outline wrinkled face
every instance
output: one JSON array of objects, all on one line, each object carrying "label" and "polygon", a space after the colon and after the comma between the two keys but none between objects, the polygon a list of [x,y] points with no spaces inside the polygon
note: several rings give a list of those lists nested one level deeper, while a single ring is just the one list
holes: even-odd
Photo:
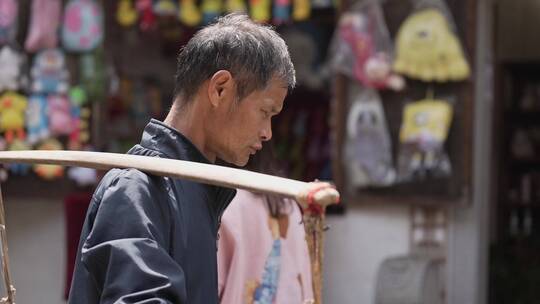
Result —
[{"label": "wrinkled face", "polygon": [[250,155],[252,155],[262,148],[262,142],[270,140],[272,134],[271,119],[281,111],[283,107],[283,102],[287,93],[287,87],[280,79],[273,78],[265,89],[253,92],[238,102],[235,100],[229,103],[222,115],[216,119],[221,121],[215,121],[217,127],[214,130],[213,135],[215,146],[213,149],[217,157],[229,163],[239,166],[245,166],[249,159]]}]

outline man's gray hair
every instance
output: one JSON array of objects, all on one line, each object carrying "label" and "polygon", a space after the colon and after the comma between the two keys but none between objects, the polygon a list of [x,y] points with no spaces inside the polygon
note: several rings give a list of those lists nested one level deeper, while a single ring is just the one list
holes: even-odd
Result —
[{"label": "man's gray hair", "polygon": [[201,84],[219,70],[226,70],[231,73],[237,83],[236,92],[239,101],[254,91],[264,89],[272,77],[277,77],[282,80],[289,90],[295,87],[295,71],[285,42],[271,27],[255,23],[243,14],[230,14],[220,18],[214,23],[200,30],[183,48],[178,57],[176,80],[175,96],[187,103],[195,95]]}]

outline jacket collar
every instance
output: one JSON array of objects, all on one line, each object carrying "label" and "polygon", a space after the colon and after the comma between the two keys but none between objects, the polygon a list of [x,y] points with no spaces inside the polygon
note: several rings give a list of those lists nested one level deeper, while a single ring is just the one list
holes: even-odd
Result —
[{"label": "jacket collar", "polygon": [[[211,163],[198,149],[192,142],[178,131],[162,122],[152,118],[144,130],[140,144],[133,147],[128,153],[133,154],[152,156],[211,164]],[[227,188],[209,185],[204,185],[211,201],[219,223],[221,216],[225,209],[236,194],[236,190]]]},{"label": "jacket collar", "polygon": [[142,137],[140,145],[144,148],[149,149],[154,151],[162,157],[166,158],[184,160],[212,164],[189,139],[175,129],[162,122],[152,118],[145,128]]}]

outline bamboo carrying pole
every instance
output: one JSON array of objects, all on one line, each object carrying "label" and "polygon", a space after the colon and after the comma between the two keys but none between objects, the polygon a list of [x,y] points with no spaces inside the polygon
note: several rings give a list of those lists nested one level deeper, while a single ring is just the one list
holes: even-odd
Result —
[{"label": "bamboo carrying pole", "polygon": [[[187,161],[135,155],[99,152],[51,150],[32,150],[28,151],[0,151],[0,163],[56,164],[57,165],[85,167],[106,170],[114,168],[133,168],[155,175],[186,179],[203,183],[258,192],[281,195],[296,199],[303,208],[307,210],[305,219],[308,245],[310,250],[315,298],[315,303],[321,304],[322,272],[322,230],[324,218],[324,211],[327,205],[339,202],[339,192],[328,183],[316,182],[308,183],[244,170]],[[2,258],[6,288],[8,295],[7,299],[0,299],[5,303],[14,304],[14,291],[9,273],[3,206],[0,193],[0,236],[2,240]]]}]

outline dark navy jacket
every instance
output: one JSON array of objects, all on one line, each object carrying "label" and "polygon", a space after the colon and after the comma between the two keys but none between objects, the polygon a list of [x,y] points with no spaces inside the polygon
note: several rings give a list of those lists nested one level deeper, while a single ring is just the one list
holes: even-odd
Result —
[{"label": "dark navy jacket", "polygon": [[[217,268],[216,256],[218,227],[222,213],[235,195],[235,190],[207,185],[189,181],[153,176],[134,169],[113,169],[107,173],[94,193],[82,231],[69,300],[70,304],[101,303],[186,303],[192,304],[207,303],[218,303]],[[194,145],[177,131],[156,120],[152,120],[145,128],[140,144],[133,147],[128,153],[142,155],[209,163]]]}]

